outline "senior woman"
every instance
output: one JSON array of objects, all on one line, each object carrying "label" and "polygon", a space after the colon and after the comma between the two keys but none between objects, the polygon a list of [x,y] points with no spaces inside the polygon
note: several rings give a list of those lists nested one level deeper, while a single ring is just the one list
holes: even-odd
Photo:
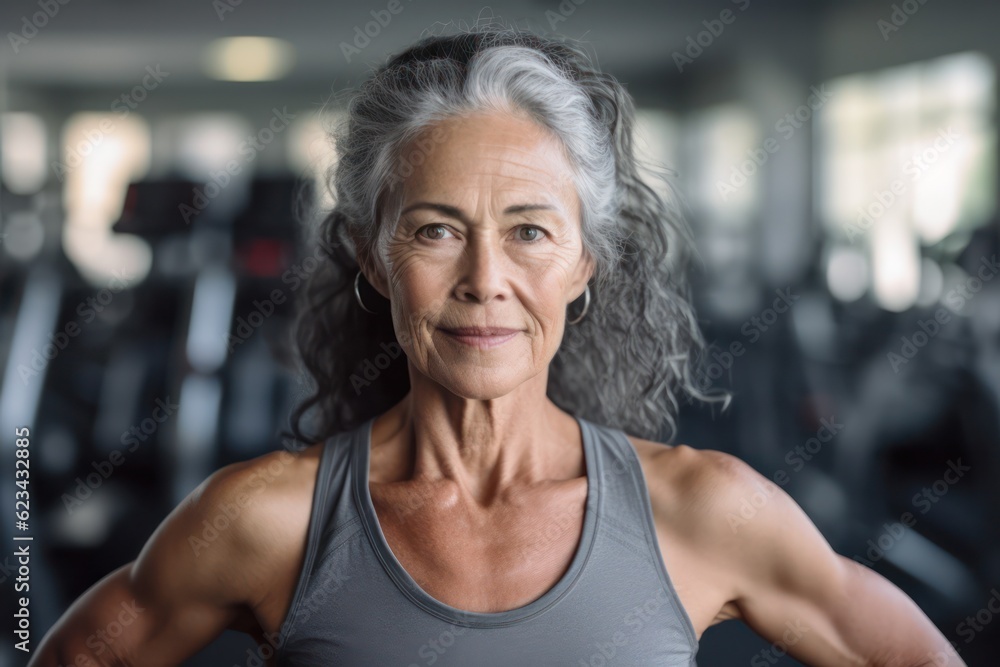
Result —
[{"label": "senior woman", "polygon": [[[314,444],[294,453],[278,452],[218,470],[163,522],[135,561],[110,574],[78,600],[47,638],[32,664],[175,665],[228,627],[246,631],[259,641],[246,665],[692,665],[706,627],[740,618],[774,646],[813,666],[963,665],[949,644],[911,600],[881,576],[835,553],[792,499],[738,459],[720,452],[652,441],[664,421],[672,428],[679,396],[710,400],[693,382],[692,354],[704,345],[685,297],[685,227],[672,208],[640,180],[632,142],[633,106],[624,88],[571,46],[521,32],[493,28],[425,39],[387,62],[356,92],[338,135],[334,209],[324,221],[318,242],[330,259],[313,275],[297,340],[316,387],[294,414],[294,435]],[[731,523],[743,500],[763,492],[769,499],[750,520]],[[227,519],[210,540],[203,529],[223,514]],[[313,436],[300,429],[310,417]]]}]

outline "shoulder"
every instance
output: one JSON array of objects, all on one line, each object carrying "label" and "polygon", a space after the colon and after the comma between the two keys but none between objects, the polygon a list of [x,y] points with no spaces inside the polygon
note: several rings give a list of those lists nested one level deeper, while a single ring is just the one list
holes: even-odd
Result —
[{"label": "shoulder", "polygon": [[274,451],[249,460],[226,465],[212,473],[182,501],[158,527],[137,558],[133,576],[137,583],[159,588],[181,576],[193,587],[211,587],[229,599],[238,597],[250,605],[267,594],[270,572],[289,558],[294,559],[296,546],[304,539],[310,515],[309,511],[321,450],[320,444],[298,451]]},{"label": "shoulder", "polygon": [[297,451],[283,450],[271,452],[248,460],[227,465],[212,474],[190,494],[188,501],[202,519],[207,517],[216,529],[229,525],[233,528],[233,539],[248,547],[260,546],[271,539],[281,539],[288,532],[297,530],[297,524],[307,520],[323,445],[316,444]]},{"label": "shoulder", "polygon": [[696,448],[688,445],[671,446],[630,436],[642,463],[654,516],[658,523],[669,523],[672,532],[684,536],[699,548],[712,548],[724,555],[739,554],[742,549],[789,538],[788,526],[806,524],[815,529],[794,500],[780,487],[737,456],[717,450]]},{"label": "shoulder", "polygon": [[737,457],[721,451],[695,448],[685,443],[673,446],[629,435],[630,440],[641,462],[654,510],[690,515],[713,511],[725,506],[727,500],[752,490],[767,480],[746,463]]},{"label": "shoulder", "polygon": [[216,500],[237,500],[244,494],[251,498],[263,495],[273,498],[282,494],[296,491],[310,474],[317,471],[323,445],[315,444],[300,450],[277,450],[243,461],[230,464],[218,469],[202,482],[189,496],[191,502],[202,504]]},{"label": "shoulder", "polygon": [[718,566],[718,571],[727,573],[736,589],[746,589],[752,581],[762,585],[793,579],[816,581],[808,575],[822,572],[825,586],[842,580],[843,570],[822,534],[792,497],[779,486],[737,456],[716,450],[695,448],[687,445],[668,447],[659,443],[631,438],[646,453],[643,465],[656,524],[683,541],[693,551]]}]

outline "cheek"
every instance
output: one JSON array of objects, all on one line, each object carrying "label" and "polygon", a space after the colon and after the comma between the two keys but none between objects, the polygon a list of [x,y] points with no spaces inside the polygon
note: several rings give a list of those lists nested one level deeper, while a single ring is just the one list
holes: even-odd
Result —
[{"label": "cheek", "polygon": [[561,328],[566,312],[566,302],[567,278],[560,272],[554,272],[531,282],[525,297],[525,306],[529,309],[541,332],[547,336],[558,334],[557,328]]},{"label": "cheek", "polygon": [[409,308],[419,313],[438,312],[449,292],[449,281],[442,272],[435,271],[426,265],[414,265],[411,269],[401,274],[399,289],[401,297]]},{"label": "cheek", "polygon": [[447,291],[445,287],[432,277],[423,272],[410,271],[398,274],[393,282],[392,297],[393,318],[397,333],[405,331],[408,338],[419,343],[428,334],[429,322],[437,321],[445,303]]}]

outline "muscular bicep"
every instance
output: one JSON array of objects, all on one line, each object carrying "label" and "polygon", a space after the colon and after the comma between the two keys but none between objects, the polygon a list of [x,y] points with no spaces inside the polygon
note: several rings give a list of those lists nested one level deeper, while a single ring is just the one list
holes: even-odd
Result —
[{"label": "muscular bicep", "polygon": [[774,580],[770,586],[763,579],[757,588],[749,587],[747,593],[738,603],[746,622],[759,633],[774,642],[783,644],[794,657],[810,665],[848,665],[913,667],[926,664],[959,666],[964,664],[930,620],[906,594],[882,576],[861,564],[830,551],[805,579]]},{"label": "muscular bicep", "polygon": [[[881,575],[836,553],[805,513],[789,495],[740,460],[726,455],[723,460],[713,502],[716,542],[730,554],[734,573],[734,600],[744,621],[762,636],[804,663],[818,666],[863,665],[873,667],[909,667],[924,664],[945,652],[951,661],[939,664],[962,665],[944,637],[909,597]],[[767,498],[751,516],[739,511],[747,498]]]},{"label": "muscular bicep", "polygon": [[242,547],[244,556],[249,556],[245,549],[246,527],[235,521],[213,523],[226,528],[205,532],[205,521],[212,526],[216,511],[223,511],[232,502],[234,486],[227,471],[219,471],[195,490],[158,527],[135,560],[107,575],[72,604],[41,643],[31,667],[55,667],[61,665],[137,666],[154,667],[180,664],[199,650],[235,621],[241,609],[248,603],[251,589],[244,578],[245,569],[236,557]]},{"label": "muscular bicep", "polygon": [[185,615],[185,605],[138,594],[132,582],[134,563],[130,562],[114,571],[95,584],[71,605],[42,641],[29,667],[53,667],[65,665],[98,665],[104,667],[177,665],[195,653],[214,636],[212,618],[220,617],[209,615],[209,622],[200,628],[189,623]]}]

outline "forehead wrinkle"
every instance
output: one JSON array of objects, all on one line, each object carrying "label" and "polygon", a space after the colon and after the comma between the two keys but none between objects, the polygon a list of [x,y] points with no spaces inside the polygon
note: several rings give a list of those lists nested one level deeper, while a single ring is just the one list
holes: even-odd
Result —
[{"label": "forehead wrinkle", "polygon": [[[449,169],[441,170],[441,175],[451,181],[449,177],[457,174],[463,180],[480,178],[495,181],[503,179],[543,186],[547,182],[553,182],[561,184],[568,179],[564,170],[560,169],[552,169],[550,164],[515,163],[499,158],[487,158],[483,160],[477,160],[475,165],[470,169],[464,169],[459,165],[449,165]],[[476,188],[476,183],[470,185]]]},{"label": "forehead wrinkle", "polygon": [[[539,174],[540,178],[533,177],[525,174],[499,174],[492,172],[480,172],[478,175],[490,181],[490,192],[501,199],[513,200],[510,204],[526,205],[539,204],[553,206],[557,212],[568,216],[570,212],[564,202],[564,198],[567,194],[571,199],[575,197],[575,190],[568,192],[551,189],[544,184],[552,178],[552,173],[538,167],[533,169]],[[532,211],[543,214],[547,211]]]},{"label": "forehead wrinkle", "polygon": [[[538,171],[545,171],[555,167],[558,171],[569,165],[564,149],[558,139],[538,129],[527,130],[531,133],[526,140],[524,133],[512,132],[505,128],[501,128],[505,138],[493,140],[489,137],[478,136],[467,144],[493,149],[495,153],[481,156],[481,160],[494,160]],[[458,150],[449,146],[449,150],[443,151],[445,164],[450,166],[458,162],[450,159],[448,153]],[[545,164],[540,167],[530,163],[541,161]],[[431,155],[430,163],[436,163],[435,155]],[[514,159],[527,155],[527,160]]]},{"label": "forehead wrinkle", "polygon": [[[499,132],[502,136],[496,139],[488,132],[448,143],[445,151],[432,151],[422,169],[417,169],[404,198],[404,208],[414,201],[426,201],[453,206],[467,215],[469,210],[459,202],[469,203],[475,200],[475,207],[481,212],[484,206],[493,210],[506,208],[495,203],[499,199],[515,204],[545,204],[554,206],[553,212],[562,221],[571,219],[578,212],[579,196],[572,184],[573,168],[558,139],[533,126],[525,132],[515,132],[501,125]],[[524,218],[531,214],[547,217],[548,210],[518,213]],[[474,151],[462,150],[470,145],[474,147]]]},{"label": "forehead wrinkle", "polygon": [[[435,192],[414,194],[405,201],[402,209],[406,214],[408,209],[433,211],[446,216],[453,217],[451,213],[443,208],[448,207],[458,209],[459,219],[468,217],[462,206],[452,202],[475,198],[478,208],[485,204],[502,215],[498,217],[528,216],[535,214],[559,213],[566,214],[566,208],[559,195],[544,188],[536,188],[539,184],[536,179],[523,178],[509,179],[489,172],[481,174],[484,179],[514,181],[514,183],[506,182],[493,186],[481,187],[481,184],[464,184],[455,188],[456,197],[442,196]],[[506,213],[507,208],[522,208],[527,210],[517,210]],[[488,194],[484,197],[480,196],[481,192],[488,189]],[[531,188],[525,188],[523,184],[529,184]],[[411,204],[408,199],[416,200]],[[434,209],[439,205],[442,209]]]}]

